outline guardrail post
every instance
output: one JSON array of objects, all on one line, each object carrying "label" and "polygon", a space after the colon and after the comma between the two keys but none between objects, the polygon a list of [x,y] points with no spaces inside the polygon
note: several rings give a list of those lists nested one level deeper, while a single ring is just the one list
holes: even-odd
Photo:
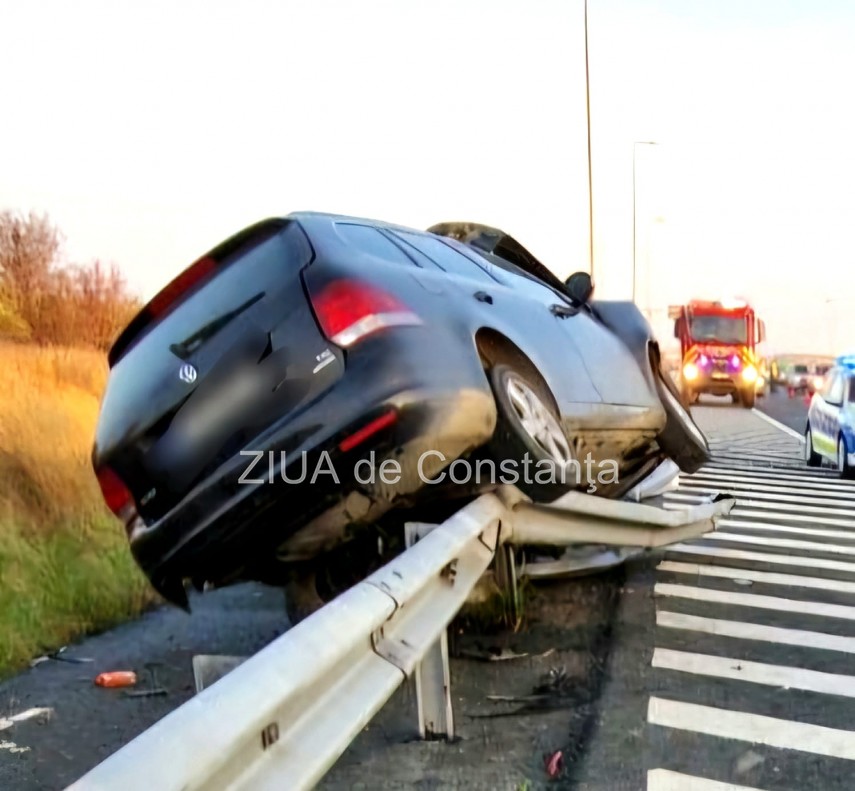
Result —
[{"label": "guardrail post", "polygon": [[[417,666],[414,674],[415,680],[419,732],[422,739],[454,739],[454,729],[447,629],[442,632],[440,639],[428,649],[423,659]],[[410,547],[437,525],[421,523],[405,523],[405,538],[406,548]]]},{"label": "guardrail post", "polygon": [[505,612],[510,624],[516,626],[522,617],[522,611],[520,599],[520,590],[515,555],[515,548],[509,544],[502,544],[496,549],[495,558],[495,572],[496,582],[503,594]]}]

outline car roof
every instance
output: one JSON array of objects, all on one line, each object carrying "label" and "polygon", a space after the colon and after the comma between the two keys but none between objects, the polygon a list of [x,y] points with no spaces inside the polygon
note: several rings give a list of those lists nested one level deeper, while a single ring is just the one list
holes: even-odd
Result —
[{"label": "car roof", "polygon": [[317,221],[326,219],[331,223],[355,223],[395,230],[404,231],[426,235],[433,235],[421,229],[371,218],[349,215],[305,210],[292,212],[285,219]]}]

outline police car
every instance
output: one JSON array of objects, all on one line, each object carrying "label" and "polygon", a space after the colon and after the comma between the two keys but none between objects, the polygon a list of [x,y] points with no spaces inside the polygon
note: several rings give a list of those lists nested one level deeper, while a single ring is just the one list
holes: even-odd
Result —
[{"label": "police car", "polygon": [[839,357],[826,375],[822,389],[814,393],[810,403],[805,433],[805,459],[808,465],[818,467],[825,459],[834,462],[842,478],[855,478],[855,354]]}]

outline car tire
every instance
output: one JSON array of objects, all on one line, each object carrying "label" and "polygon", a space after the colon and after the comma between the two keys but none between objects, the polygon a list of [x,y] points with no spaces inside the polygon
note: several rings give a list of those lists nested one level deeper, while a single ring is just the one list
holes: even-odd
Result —
[{"label": "car tire", "polygon": [[[573,449],[562,428],[554,397],[543,380],[532,372],[523,372],[513,365],[498,363],[487,371],[497,407],[497,425],[493,436],[484,449],[497,466],[497,478],[502,474],[498,468],[505,459],[524,464],[526,458],[531,460],[530,464],[516,470],[518,479],[515,484],[522,492],[536,502],[550,502],[573,488],[577,482],[573,475],[568,475],[562,483],[558,465],[576,460]],[[547,461],[554,465],[555,474],[552,481],[536,481],[538,469],[544,469],[537,462]]]},{"label": "car tire", "polygon": [[808,425],[805,431],[805,453],[804,458],[805,462],[808,467],[820,467],[822,462],[821,456],[813,449],[812,436],[812,431],[809,425]]},{"label": "car tire", "polygon": [[666,425],[657,438],[658,443],[663,452],[676,463],[683,473],[692,474],[696,472],[710,460],[710,452],[707,440],[682,402],[676,389],[671,387],[659,368],[654,365],[658,395],[666,413]]},{"label": "car tire", "polygon": [[754,389],[741,391],[740,400],[743,407],[747,409],[751,409],[754,408],[756,399],[756,393]]},{"label": "car tire", "polygon": [[837,450],[837,464],[840,477],[848,480],[855,479],[855,468],[848,463],[848,449],[844,438],[841,434],[838,439]]}]

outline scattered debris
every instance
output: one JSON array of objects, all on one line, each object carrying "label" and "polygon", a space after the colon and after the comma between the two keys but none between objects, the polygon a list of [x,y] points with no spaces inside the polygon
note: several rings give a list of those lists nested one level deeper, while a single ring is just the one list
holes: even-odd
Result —
[{"label": "scattered debris", "polygon": [[735,578],[733,581],[735,584],[743,586],[753,586],[753,581],[747,579],[741,578]]},{"label": "scattered debris", "polygon": [[561,750],[559,750],[546,758],[546,772],[550,778],[556,778],[559,774],[563,766],[563,754]]},{"label": "scattered debris", "polygon": [[10,728],[16,723],[31,719],[37,717],[42,717],[47,718],[53,713],[53,709],[49,708],[32,708],[18,714],[7,717],[0,717],[0,731]]},{"label": "scattered debris", "polygon": [[0,750],[9,750],[10,753],[21,753],[29,751],[32,748],[26,747],[20,747],[13,742],[5,741],[0,741]]},{"label": "scattered debris", "polygon": [[160,663],[147,663],[145,666],[148,672],[149,678],[149,687],[145,689],[124,692],[125,697],[140,697],[165,696],[168,694],[167,690],[159,685],[156,673],[156,669]]},{"label": "scattered debris", "polygon": [[528,653],[518,653],[506,648],[498,649],[494,648],[486,651],[462,650],[460,653],[461,657],[483,661],[503,661],[524,658],[528,656]]},{"label": "scattered debris", "polygon": [[96,685],[107,688],[111,688],[133,686],[137,683],[137,675],[132,671],[112,671],[99,674],[94,681]]},{"label": "scattered debris", "polygon": [[737,774],[745,774],[764,762],[765,760],[761,755],[751,750],[750,750],[745,753],[737,760],[735,768]]},{"label": "scattered debris", "polygon": [[30,667],[34,667],[38,665],[51,660],[79,664],[92,663],[94,660],[90,658],[82,658],[63,656],[64,652],[67,650],[67,646],[64,646],[51,653],[37,657],[30,662]]}]

